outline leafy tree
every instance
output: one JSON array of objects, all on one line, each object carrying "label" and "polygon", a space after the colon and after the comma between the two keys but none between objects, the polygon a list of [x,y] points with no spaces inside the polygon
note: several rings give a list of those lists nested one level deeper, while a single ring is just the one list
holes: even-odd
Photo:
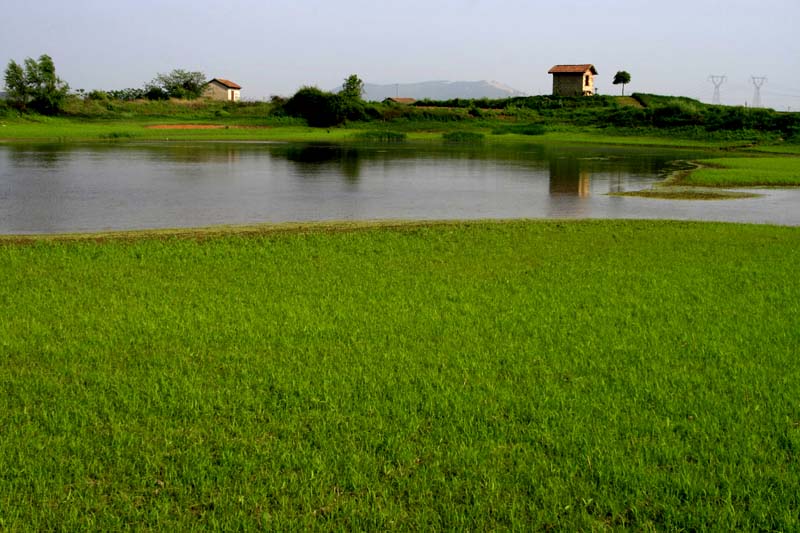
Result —
[{"label": "leafy tree", "polygon": [[5,72],[5,85],[7,92],[7,99],[14,105],[23,109],[29,100],[29,89],[25,81],[25,74],[23,68],[12,59],[9,63]]},{"label": "leafy tree", "polygon": [[338,93],[344,97],[356,101],[360,101],[364,92],[364,83],[357,75],[353,74],[344,80],[343,89]]},{"label": "leafy tree", "polygon": [[615,75],[612,83],[616,85],[618,84],[622,84],[622,94],[624,97],[624,89],[626,84],[630,83],[631,79],[631,75],[625,71],[618,71]]},{"label": "leafy tree", "polygon": [[8,63],[4,79],[9,101],[13,105],[22,110],[31,109],[43,114],[55,114],[62,109],[69,91],[69,86],[64,81],[57,77],[54,64],[51,57],[45,54],[39,57],[38,61],[28,57],[24,62],[24,68],[12,60]]},{"label": "leafy tree", "polygon": [[288,115],[303,118],[313,127],[327,127],[337,125],[343,122],[346,118],[344,110],[343,99],[341,95],[323,91],[315,87],[302,87],[285,103],[284,108]]},{"label": "leafy tree", "polygon": [[145,86],[145,92],[147,97],[151,99],[164,99],[170,97],[184,99],[194,99],[200,97],[206,85],[206,76],[202,72],[196,71],[192,72],[180,69],[175,69],[167,74],[159,73],[150,83]]}]

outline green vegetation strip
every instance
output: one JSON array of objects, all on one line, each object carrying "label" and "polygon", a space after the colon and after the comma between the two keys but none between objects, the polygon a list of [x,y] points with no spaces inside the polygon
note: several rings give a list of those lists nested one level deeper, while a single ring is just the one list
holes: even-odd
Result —
[{"label": "green vegetation strip", "polygon": [[679,200],[728,200],[735,199],[752,198],[760,196],[756,194],[699,187],[686,187],[670,185],[657,187],[636,191],[608,193],[613,196],[619,196],[638,197],[656,199]]},{"label": "green vegetation strip", "polygon": [[695,223],[610,221],[477,223],[329,231],[302,230],[221,236],[137,238],[0,244],[0,458],[0,530],[226,529],[311,530],[589,530],[612,528],[639,530],[797,530],[800,526],[800,360],[800,228]]},{"label": "green vegetation strip", "polygon": [[723,187],[750,186],[800,186],[800,157],[754,157],[752,158],[724,158],[703,160],[701,167],[688,174],[680,180],[680,184]]}]

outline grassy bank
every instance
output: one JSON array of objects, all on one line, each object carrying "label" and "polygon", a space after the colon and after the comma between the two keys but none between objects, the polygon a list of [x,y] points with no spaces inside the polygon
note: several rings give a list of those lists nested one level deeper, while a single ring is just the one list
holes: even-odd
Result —
[{"label": "grassy bank", "polygon": [[307,231],[184,238],[159,238],[0,243],[0,427],[0,528],[11,530],[193,529],[471,529],[796,530],[799,523],[800,383],[800,282],[794,272],[800,261],[800,230],[780,227],[660,222],[517,222],[422,226],[344,231]]},{"label": "grassy bank", "polygon": [[737,187],[776,186],[780,187],[793,186],[800,186],[800,157],[759,157],[755,158],[721,158],[704,160],[701,167],[685,175],[681,180],[682,184],[712,187]]},{"label": "grassy bank", "polygon": [[38,141],[45,142],[96,142],[161,141],[294,141],[317,142],[362,142],[366,133],[376,136],[382,132],[388,137],[404,136],[404,141],[419,142],[441,142],[444,135],[484,135],[484,144],[555,143],[598,144],[686,148],[716,150],[732,150],[752,147],[752,141],[716,139],[701,139],[656,135],[651,132],[633,132],[611,131],[590,127],[561,126],[548,128],[544,133],[533,135],[499,132],[495,124],[477,121],[473,124],[434,122],[394,123],[378,128],[372,123],[354,123],[343,127],[327,128],[312,128],[294,123],[290,119],[235,120],[191,119],[168,117],[139,117],[126,119],[90,120],[68,117],[27,117],[0,120],[0,142]]}]

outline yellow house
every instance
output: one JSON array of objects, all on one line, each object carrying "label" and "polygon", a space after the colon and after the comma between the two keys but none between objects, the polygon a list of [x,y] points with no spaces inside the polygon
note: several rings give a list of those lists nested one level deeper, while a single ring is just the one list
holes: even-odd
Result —
[{"label": "yellow house", "polygon": [[595,68],[592,64],[582,64],[578,65],[556,65],[547,72],[553,75],[553,96],[590,96],[595,94],[594,77],[598,74]]},{"label": "yellow house", "polygon": [[208,82],[205,89],[204,88],[203,96],[209,99],[236,102],[240,100],[240,94],[241,86],[229,80],[218,78],[214,78]]}]

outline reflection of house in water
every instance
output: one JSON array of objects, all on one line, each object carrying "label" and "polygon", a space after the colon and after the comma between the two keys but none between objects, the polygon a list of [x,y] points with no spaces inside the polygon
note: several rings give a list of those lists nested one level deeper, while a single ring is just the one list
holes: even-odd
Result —
[{"label": "reflection of house in water", "polygon": [[549,190],[551,194],[564,194],[575,195],[581,197],[588,197],[591,192],[591,173],[586,169],[582,169],[578,159],[566,158],[553,158],[549,160],[550,170],[550,185]]}]

